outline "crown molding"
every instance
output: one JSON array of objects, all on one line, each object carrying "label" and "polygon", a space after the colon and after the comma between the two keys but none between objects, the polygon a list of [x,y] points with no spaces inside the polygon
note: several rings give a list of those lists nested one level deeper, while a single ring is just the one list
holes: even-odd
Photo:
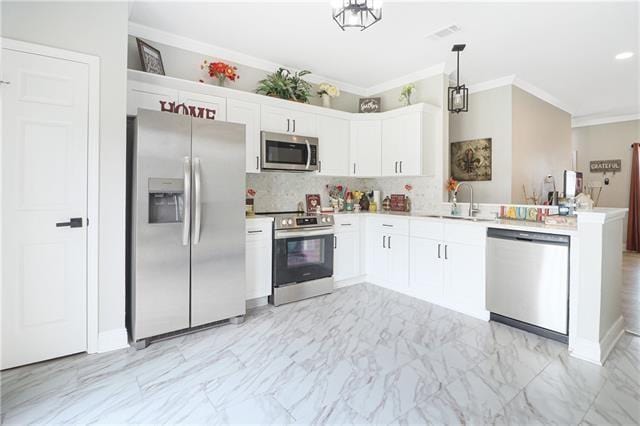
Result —
[{"label": "crown molding", "polygon": [[469,93],[475,93],[493,89],[510,85],[513,85],[516,78],[515,74],[502,77],[479,83],[473,84],[468,86]]},{"label": "crown molding", "polygon": [[513,85],[546,102],[570,114],[572,114],[571,108],[570,108],[565,104],[558,99],[547,92],[528,82],[521,79],[516,76]]},{"label": "crown molding", "polygon": [[[248,66],[268,72],[272,72],[281,67],[292,68],[285,65],[275,63],[270,61],[229,49],[185,37],[130,21],[128,24],[128,31],[129,35],[153,41],[170,46],[203,54],[203,55],[220,57],[232,62]],[[348,83],[314,74],[310,74],[304,79],[316,84],[327,82],[338,87],[343,91],[349,92],[356,95],[367,96],[368,89]]]},{"label": "crown molding", "polygon": [[382,83],[377,85],[372,86],[365,89],[366,96],[371,96],[392,89],[423,79],[444,73],[445,67],[445,63],[440,63],[430,67],[414,72],[405,75]]},{"label": "crown molding", "polygon": [[607,124],[630,121],[640,120],[640,112],[635,114],[631,114],[612,116],[605,116],[601,115],[599,116],[589,115],[591,116],[576,117],[572,118],[572,128],[600,125]]}]

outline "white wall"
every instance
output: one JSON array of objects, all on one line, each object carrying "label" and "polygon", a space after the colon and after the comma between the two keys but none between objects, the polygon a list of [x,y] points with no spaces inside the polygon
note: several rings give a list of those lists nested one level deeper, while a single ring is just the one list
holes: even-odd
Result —
[{"label": "white wall", "polygon": [[100,57],[100,186],[99,328],[101,332],[123,328],[125,320],[125,157],[126,129],[126,59],[128,7],[126,2],[9,2],[3,1],[1,5],[2,23],[1,36],[15,39],[93,55]]},{"label": "white wall", "polygon": [[[507,203],[511,200],[512,158],[512,86],[504,86],[493,89],[470,94],[469,99],[469,112],[449,115],[449,142],[455,142],[475,139],[492,138],[492,181],[469,182],[474,189],[474,202],[489,203]],[[466,192],[459,201],[468,201]],[[445,150],[447,159],[449,154],[449,146]]]}]

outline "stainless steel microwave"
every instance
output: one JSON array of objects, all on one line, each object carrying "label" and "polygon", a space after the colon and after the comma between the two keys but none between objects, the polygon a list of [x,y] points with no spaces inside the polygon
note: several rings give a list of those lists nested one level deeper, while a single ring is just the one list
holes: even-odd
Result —
[{"label": "stainless steel microwave", "polygon": [[304,171],[314,171],[318,170],[318,138],[295,135],[285,134],[263,131],[261,134],[261,145],[262,161],[261,166],[262,170]]}]

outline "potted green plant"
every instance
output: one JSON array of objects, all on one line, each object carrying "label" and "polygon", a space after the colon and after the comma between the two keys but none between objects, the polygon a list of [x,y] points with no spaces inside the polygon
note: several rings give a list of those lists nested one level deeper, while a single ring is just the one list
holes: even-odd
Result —
[{"label": "potted green plant", "polygon": [[312,85],[301,78],[312,72],[305,70],[294,72],[284,68],[280,68],[274,73],[270,74],[264,79],[259,81],[256,93],[265,95],[299,102],[308,103],[311,95]]}]

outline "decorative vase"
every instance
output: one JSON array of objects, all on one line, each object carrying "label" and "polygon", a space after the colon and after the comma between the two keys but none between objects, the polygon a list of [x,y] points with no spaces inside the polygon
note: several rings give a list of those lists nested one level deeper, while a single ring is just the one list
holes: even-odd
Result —
[{"label": "decorative vase", "polygon": [[327,94],[325,93],[321,95],[322,101],[322,106],[326,108],[331,108],[331,97]]},{"label": "decorative vase", "polygon": [[226,77],[219,77],[217,78],[218,84],[218,86],[223,87],[224,87],[224,84]]}]

